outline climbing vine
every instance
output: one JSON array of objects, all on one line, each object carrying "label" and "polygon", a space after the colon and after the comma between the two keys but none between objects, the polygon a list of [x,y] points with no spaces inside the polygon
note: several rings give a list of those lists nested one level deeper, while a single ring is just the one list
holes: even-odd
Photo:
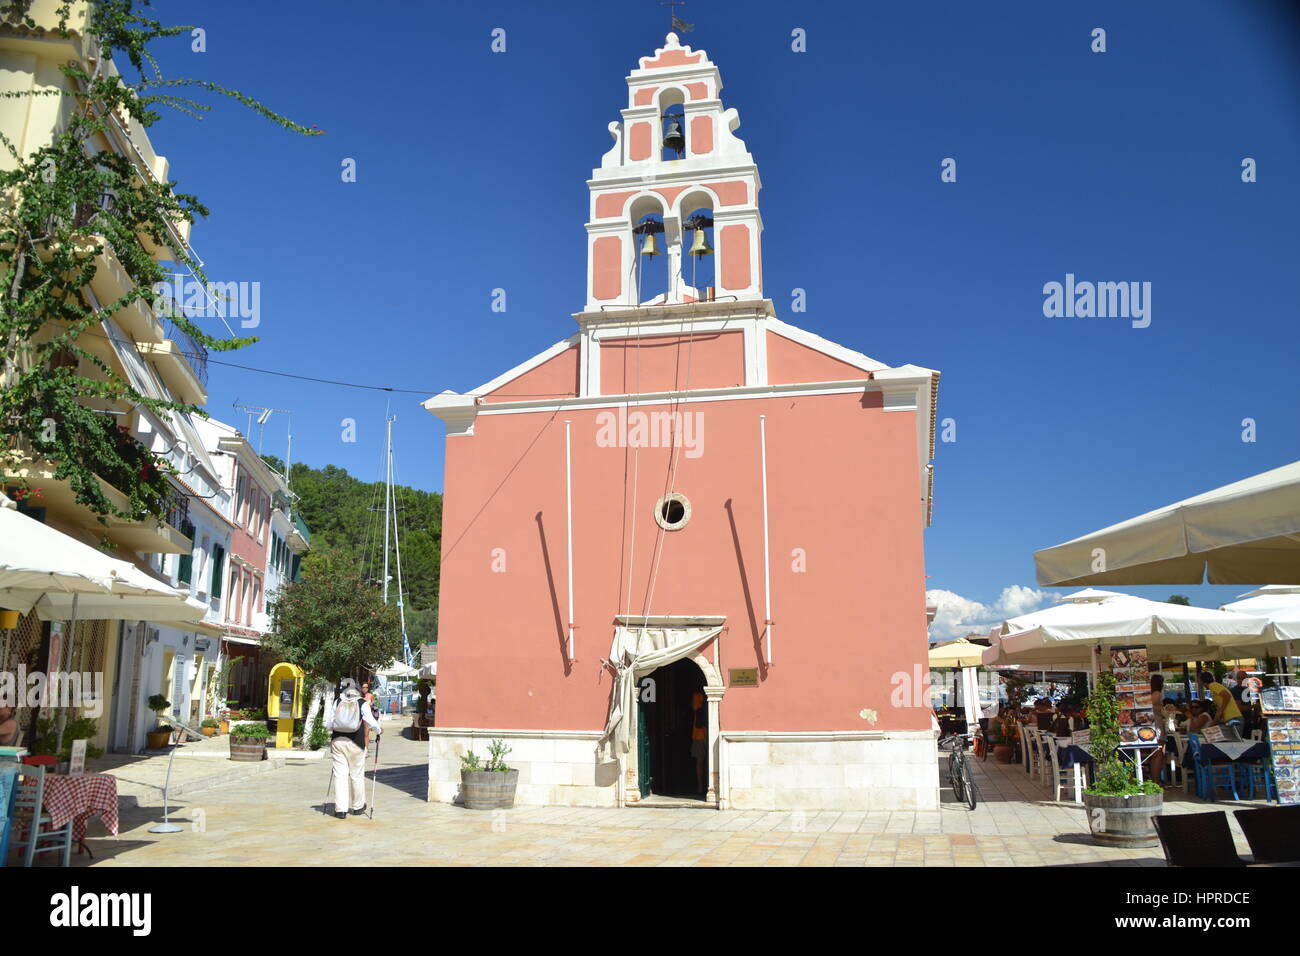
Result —
[{"label": "climbing vine", "polygon": [[[165,417],[168,411],[194,412],[197,406],[144,394],[114,364],[104,319],[140,307],[159,313],[154,288],[170,276],[151,248],[208,288],[207,276],[177,229],[209,213],[197,197],[155,177],[132,157],[131,127],[150,128],[167,108],[199,118],[212,107],[193,97],[206,93],[234,100],[298,135],[318,135],[323,131],[298,125],[241,92],[206,81],[165,76],[150,49],[157,41],[191,31],[191,26],[165,25],[145,13],[149,0],[69,0],[56,6],[57,25],[40,25],[30,16],[31,0],[17,0],[0,13],[0,31],[33,31],[86,41],[87,56],[61,66],[64,87],[0,92],[0,100],[58,97],[61,122],[50,143],[24,155],[12,140],[0,133],[0,144],[13,162],[0,173],[0,345],[3,349],[3,384],[0,399],[0,474],[14,477],[32,459],[52,462],[54,481],[67,481],[79,501],[101,519],[166,517],[171,490],[167,461],[136,440],[118,417],[140,408]],[[222,352],[251,344],[256,338],[217,338],[202,330],[178,308],[166,316],[201,347]],[[112,301],[97,301],[88,287],[112,254],[124,276]],[[89,2],[88,37],[76,38],[68,23]],[[124,493],[126,505],[115,504],[100,480]],[[132,77],[104,68],[110,59]],[[33,481],[11,478],[6,481],[28,487]]]}]

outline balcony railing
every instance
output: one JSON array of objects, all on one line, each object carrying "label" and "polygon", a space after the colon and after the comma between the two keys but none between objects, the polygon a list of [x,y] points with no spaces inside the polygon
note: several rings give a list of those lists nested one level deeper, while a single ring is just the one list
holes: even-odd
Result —
[{"label": "balcony railing", "polygon": [[190,495],[178,489],[174,489],[167,499],[167,523],[178,529],[188,522]]},{"label": "balcony railing", "polygon": [[305,542],[310,543],[310,532],[307,525],[297,513],[292,514],[292,521],[295,527],[301,535]]},{"label": "balcony railing", "polygon": [[189,334],[173,322],[168,322],[167,336],[177,343],[182,354],[186,356],[195,375],[206,388],[208,381],[208,349],[198,342]]}]

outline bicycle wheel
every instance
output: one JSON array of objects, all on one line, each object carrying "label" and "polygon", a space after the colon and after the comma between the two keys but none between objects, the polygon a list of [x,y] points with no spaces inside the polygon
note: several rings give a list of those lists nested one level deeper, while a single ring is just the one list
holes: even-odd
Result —
[{"label": "bicycle wheel", "polygon": [[950,758],[950,782],[957,801],[964,802],[966,798],[964,791],[964,763],[955,752]]},{"label": "bicycle wheel", "polygon": [[973,811],[976,807],[977,797],[972,768],[969,764],[963,762],[962,768],[964,779],[963,783],[964,795],[958,799],[964,799],[969,809]]},{"label": "bicycle wheel", "polygon": [[957,780],[960,770],[957,761],[957,754],[951,751],[949,754],[947,777],[949,785],[955,789],[958,785]]}]

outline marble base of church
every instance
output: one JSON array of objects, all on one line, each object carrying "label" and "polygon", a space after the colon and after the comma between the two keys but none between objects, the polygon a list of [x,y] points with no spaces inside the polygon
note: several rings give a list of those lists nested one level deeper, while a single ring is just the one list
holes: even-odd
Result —
[{"label": "marble base of church", "polygon": [[[934,734],[930,731],[721,732],[710,768],[711,792],[721,793],[720,809],[754,810],[857,811],[935,810],[939,804],[939,772]],[[429,728],[429,801],[460,803],[460,756],[472,748],[482,759],[491,740],[502,739],[511,749],[506,763],[520,772],[515,806],[615,807],[639,800],[634,778],[619,763],[597,763],[595,753],[600,731],[496,730]]]}]

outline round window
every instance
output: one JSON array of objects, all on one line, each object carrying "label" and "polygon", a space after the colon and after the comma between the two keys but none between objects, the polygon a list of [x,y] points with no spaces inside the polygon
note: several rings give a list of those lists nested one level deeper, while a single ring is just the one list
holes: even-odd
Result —
[{"label": "round window", "polygon": [[655,507],[655,519],[661,528],[668,530],[676,530],[684,527],[691,517],[691,506],[689,500],[683,495],[676,493],[671,493],[660,498]]}]

